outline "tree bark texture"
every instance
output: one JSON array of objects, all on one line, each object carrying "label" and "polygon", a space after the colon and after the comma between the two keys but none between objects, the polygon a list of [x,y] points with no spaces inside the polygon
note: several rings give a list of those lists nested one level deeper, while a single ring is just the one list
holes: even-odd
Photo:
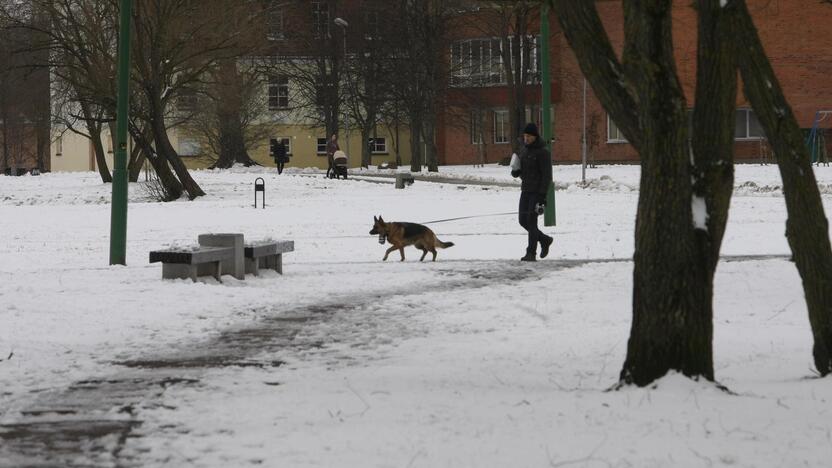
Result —
[{"label": "tree bark texture", "polygon": [[130,132],[136,144],[140,146],[142,151],[146,154],[148,160],[152,165],[157,176],[165,191],[165,199],[162,201],[173,201],[179,199],[183,192],[183,187],[179,180],[174,176],[166,159],[155,152],[149,138],[145,137],[140,130],[131,125]]},{"label": "tree bark texture", "polygon": [[96,166],[103,183],[112,183],[112,178],[105,156],[105,152],[101,140],[101,130],[102,126],[101,122],[94,117],[87,103],[81,102],[81,108],[86,128],[93,146],[94,155],[96,162]]},{"label": "tree bark texture", "polygon": [[216,75],[217,82],[216,86],[217,96],[216,109],[219,137],[219,158],[213,167],[224,168],[230,168],[237,162],[247,167],[257,164],[250,157],[246,148],[244,126],[242,120],[244,101],[242,88],[244,80],[237,68],[236,59],[225,59],[220,61]]},{"label": "tree bark texture", "polygon": [[623,68],[614,51],[598,14],[594,2],[567,0],[550,0],[567,41],[573,50],[584,75],[592,87],[594,93],[631,145],[638,151],[641,145],[642,134],[636,109],[638,104],[632,90],[625,86],[626,81]]},{"label": "tree bark texture", "polygon": [[738,54],[739,64],[745,92],[774,150],[781,175],[788,216],[786,224],[786,234],[797,269],[802,279],[814,341],[813,354],[816,369],[823,376],[832,373],[832,249],[830,245],[827,220],[811,164],[811,158],[804,142],[802,133],[795,117],[783,94],[781,87],[766,55],[750,14],[744,0],[735,0],[736,6],[737,35],[742,53]]},{"label": "tree bark texture", "polygon": [[712,284],[727,220],[734,180],[734,133],[737,83],[737,67],[734,23],[730,12],[721,5],[719,0],[697,0],[698,20],[697,76],[696,99],[693,112],[693,126],[692,147],[694,158],[694,196],[704,200],[707,208],[706,230],[696,230],[701,255],[706,258],[710,272],[708,293],[712,296]]},{"label": "tree bark texture", "polygon": [[634,259],[633,320],[626,358],[621,374],[621,383],[643,386],[666,374],[671,369],[690,377],[702,376],[713,381],[712,326],[710,320],[705,265],[696,248],[691,204],[692,194],[685,99],[675,68],[672,41],[671,0],[625,1],[625,29],[628,39],[624,60],[639,79],[630,81],[635,93],[641,133],[639,152],[642,162]]},{"label": "tree bark texture", "polygon": [[633,319],[626,356],[619,383],[645,386],[673,369],[691,377],[713,378],[712,335],[709,270],[699,250],[692,215],[691,151],[689,147],[685,98],[676,74],[672,43],[671,0],[625,0],[625,46],[621,63],[615,56],[593,2],[574,2],[566,0],[551,0],[563,31],[574,51],[583,72],[602,104],[627,138],[639,152],[642,164],[634,259]]},{"label": "tree bark texture", "polygon": [[422,125],[422,121],[421,117],[412,113],[410,115],[410,136],[411,158],[411,172],[420,172],[422,168],[422,148],[421,143]]},{"label": "tree bark texture", "polygon": [[198,197],[206,194],[191,176],[186,166],[172,146],[168,137],[164,116],[160,113],[156,113],[152,118],[152,124],[153,136],[156,146],[157,155],[168,161],[185,190],[188,194],[189,199],[193,200]]},{"label": "tree bark texture", "polygon": [[130,158],[128,164],[128,177],[130,182],[137,182],[147,156],[140,146],[136,144],[133,147],[130,154]]}]

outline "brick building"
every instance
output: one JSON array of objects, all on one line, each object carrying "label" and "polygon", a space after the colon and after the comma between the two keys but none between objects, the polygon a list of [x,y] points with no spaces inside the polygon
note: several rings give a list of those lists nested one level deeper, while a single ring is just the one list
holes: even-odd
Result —
[{"label": "brick building", "polygon": [[50,168],[49,148],[50,144],[50,94],[48,69],[36,65],[45,61],[40,55],[43,51],[31,51],[33,42],[32,33],[24,30],[4,28],[0,24],[0,174],[17,175],[36,169],[47,172]]},{"label": "brick building", "polygon": [[[820,139],[817,143],[832,151],[830,128],[832,116],[822,113],[832,110],[832,31],[828,26],[832,17],[832,5],[800,0],[748,0],[748,4],[772,64],[800,125],[808,131],[814,125],[817,114]],[[556,162],[568,163],[581,161],[584,115],[586,119],[588,159],[597,162],[629,162],[638,160],[636,151],[621,137],[588,86],[585,113],[583,103],[583,78],[574,56],[558,26],[556,19],[550,14],[550,67],[552,78],[554,157]],[[450,89],[449,101],[461,108],[475,108],[465,96],[478,96],[479,106],[488,108],[482,145],[472,137],[471,125],[446,125],[440,144],[444,164],[472,164],[480,161],[495,162],[511,153],[510,146],[502,133],[502,115],[507,105],[507,86],[500,84]],[[696,64],[696,13],[690,2],[675,2],[673,7],[674,35],[678,70],[690,108],[694,99]],[[740,161],[753,162],[771,160],[772,156],[765,137],[747,100],[740,90],[737,105],[736,158]],[[620,53],[623,43],[623,14],[620,0],[601,0],[596,2],[601,17],[614,47]],[[486,38],[475,28],[467,28],[455,39],[456,43]],[[528,85],[527,93],[530,103],[539,104],[539,84]],[[444,116],[446,122],[459,122],[460,112],[451,112]],[[539,111],[533,105],[527,113],[531,119],[539,122]],[[538,35],[539,23],[532,23],[530,27],[531,34]],[[470,20],[476,22],[476,12]]]}]

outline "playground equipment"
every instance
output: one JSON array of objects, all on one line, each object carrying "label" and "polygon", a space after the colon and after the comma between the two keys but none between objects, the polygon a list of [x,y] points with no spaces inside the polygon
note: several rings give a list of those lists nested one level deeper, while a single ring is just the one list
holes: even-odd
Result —
[{"label": "playground equipment", "polygon": [[821,128],[821,124],[825,122],[832,114],[832,110],[820,110],[815,113],[812,126],[806,138],[806,145],[810,153],[812,163],[817,164],[824,163],[824,165],[829,165],[829,160],[827,151],[826,138],[828,128]]}]

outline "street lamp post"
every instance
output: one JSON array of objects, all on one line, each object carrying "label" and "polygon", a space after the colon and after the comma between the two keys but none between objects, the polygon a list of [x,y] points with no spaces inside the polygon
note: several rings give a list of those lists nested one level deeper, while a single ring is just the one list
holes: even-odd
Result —
[{"label": "street lamp post", "polygon": [[[541,134],[547,147],[551,151],[554,149],[551,143],[553,136],[551,117],[551,81],[549,65],[550,64],[549,49],[549,24],[548,19],[549,9],[548,4],[544,4],[541,9],[540,18],[540,25],[541,59],[540,63],[541,69],[541,94],[543,115],[542,118],[542,130]],[[546,197],[546,204],[544,212],[544,226],[555,226],[556,222],[554,182],[552,181],[548,189]],[[552,160],[548,163],[552,164]]]},{"label": "street lamp post", "polygon": [[[341,28],[343,33],[344,65],[344,69],[346,70],[347,57],[347,53],[346,30],[348,26],[348,22],[341,18],[338,17],[334,19],[334,23]],[[348,156],[350,152],[350,145],[349,141],[350,137],[349,122],[349,107],[345,99],[345,107],[344,118],[346,138],[346,152]]]},{"label": "street lamp post", "polygon": [[111,218],[110,265],[126,265],[127,194],[128,190],[127,159],[127,133],[129,106],[128,93],[129,89],[130,37],[130,27],[132,8],[132,0],[120,0],[120,23],[118,43],[117,98],[117,121],[116,140],[117,146],[114,152],[114,165],[112,185]]},{"label": "street lamp post", "polygon": [[583,117],[582,145],[582,184],[586,185],[586,179],[587,151],[586,132],[587,134],[586,119],[586,100],[587,82],[584,77],[583,84],[583,109],[582,113]]}]

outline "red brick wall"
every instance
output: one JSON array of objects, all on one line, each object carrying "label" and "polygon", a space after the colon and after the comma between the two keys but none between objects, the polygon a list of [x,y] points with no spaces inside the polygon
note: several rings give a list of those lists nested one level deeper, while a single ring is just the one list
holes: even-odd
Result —
[{"label": "red brick wall", "polygon": [[[832,110],[832,29],[828,26],[832,15],[832,5],[824,5],[819,2],[799,0],[748,0],[749,6],[769,57],[786,95],[801,126],[805,128],[811,127],[815,111],[823,109]],[[582,102],[580,89],[582,81],[574,56],[561,35],[558,46],[563,50],[563,98],[557,108],[555,133],[559,137],[555,151],[557,161],[581,161]],[[688,107],[692,106],[695,88],[696,58],[696,14],[689,2],[676,2],[673,10],[674,32],[678,71],[688,100]],[[596,140],[595,159],[599,161],[637,160],[637,155],[628,144],[606,143],[606,114],[589,91],[587,115],[596,114],[599,118],[599,136]],[[620,52],[623,41],[623,21],[620,1],[598,2],[599,11],[615,48]],[[757,141],[736,142],[736,156],[738,160],[758,160],[761,156],[761,144]],[[740,91],[738,98],[738,107],[751,107]]]},{"label": "red brick wall", "polygon": [[[448,94],[445,109],[445,114],[441,116],[437,140],[440,164],[474,164],[481,162],[480,145],[472,144],[469,125],[470,105],[475,102],[491,109],[508,109],[508,87],[481,87],[479,88],[451,88]],[[562,50],[559,44],[559,29],[556,19],[550,14],[549,19],[551,35],[549,44],[550,54],[551,95],[553,103],[559,100],[562,92],[560,83]],[[485,121],[484,151],[486,164],[498,162],[503,158],[511,155],[511,144],[494,144],[494,128],[493,113],[488,111]],[[464,18],[457,22],[458,26],[451,39],[497,37],[497,32],[488,30],[483,24],[487,20],[473,13],[470,18]],[[526,98],[528,106],[540,106],[540,86],[526,86]],[[539,34],[540,25],[538,21],[531,24],[529,30],[533,34]]]},{"label": "red brick wall", "polygon": [[[773,67],[802,128],[810,128],[816,110],[832,109],[832,6],[816,1],[794,0],[747,0]],[[555,104],[554,134],[556,139],[553,151],[555,162],[577,162],[581,160],[581,140],[583,125],[582,99],[583,79],[574,57],[558,27],[553,23],[551,40],[553,81],[553,100]],[[690,108],[694,99],[696,64],[696,14],[689,2],[674,2],[674,34],[678,71]],[[595,119],[595,134],[589,137],[590,157],[599,162],[637,161],[637,154],[628,144],[608,143],[606,114],[588,86],[587,93],[587,120],[589,125]],[[444,133],[444,164],[470,164],[475,158],[477,147],[471,144],[468,129],[446,126]],[[623,16],[620,0],[597,1],[598,9],[614,47],[620,52],[623,42]],[[741,141],[736,144],[737,160],[759,160],[763,146],[759,141]],[[488,162],[494,162],[510,151],[492,143],[487,146]],[[496,99],[494,107],[506,107],[498,100],[503,97],[496,89],[490,88],[482,92]],[[737,107],[751,107],[740,91]],[[832,121],[831,115],[823,126],[830,129]],[[827,143],[832,154],[832,142]],[[490,122],[487,135],[491,134]]]}]

